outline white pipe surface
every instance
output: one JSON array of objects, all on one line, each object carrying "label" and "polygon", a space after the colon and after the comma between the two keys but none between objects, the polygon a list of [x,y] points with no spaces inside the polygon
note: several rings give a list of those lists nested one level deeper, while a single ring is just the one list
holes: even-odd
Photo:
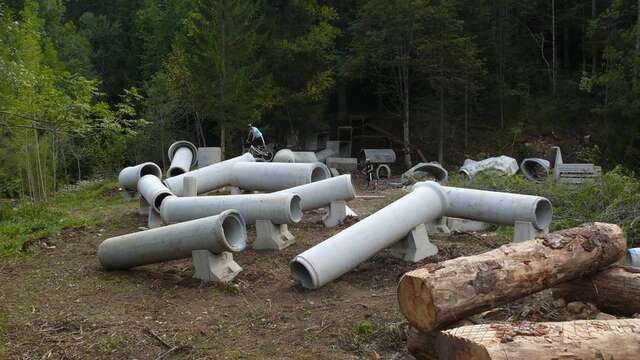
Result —
[{"label": "white pipe surface", "polygon": [[138,185],[138,191],[141,195],[147,202],[151,206],[157,211],[160,211],[161,204],[166,197],[173,195],[169,189],[165,186],[159,178],[154,175],[145,175],[139,180]]},{"label": "white pipe surface", "polygon": [[162,172],[159,166],[154,163],[150,162],[146,162],[141,164],[134,166],[124,168],[119,174],[118,180],[121,187],[126,190],[131,191],[136,191],[138,182],[140,178],[146,175],[154,175],[159,178],[162,176]]},{"label": "white pipe surface", "polygon": [[335,149],[331,149],[327,148],[316,153],[316,156],[319,162],[325,162],[327,158],[331,157],[337,154],[337,152]]},{"label": "white pipe surface", "polygon": [[312,289],[316,289],[348,272],[381,250],[395,243],[404,237],[415,227],[426,222],[440,218],[447,207],[447,197],[441,186],[434,182],[422,182],[415,185],[412,192],[330,238],[307,250],[294,258],[289,265],[294,279],[304,287]]},{"label": "white pipe surface", "polygon": [[177,196],[183,196],[183,179],[185,175],[193,176],[196,178],[198,194],[206,193],[230,184],[229,181],[229,168],[236,163],[247,162],[255,162],[254,158],[249,152],[242,155],[231,159],[214,164],[176,176],[166,179],[165,183],[170,190]]},{"label": "white pipe surface", "polygon": [[244,162],[234,164],[229,171],[229,184],[245,190],[262,191],[278,191],[326,179],[331,176],[326,166],[320,163],[272,163],[256,162],[252,163]]},{"label": "white pipe surface", "polygon": [[284,193],[280,194],[260,194],[186,197],[169,197],[164,200],[160,209],[160,215],[165,223],[175,223],[200,218],[217,214],[229,209],[234,209],[241,213],[248,224],[253,224],[258,220],[269,220],[275,224],[291,224],[298,223],[302,218],[301,197],[292,193]]},{"label": "white pipe surface", "polygon": [[297,163],[315,163],[319,162],[314,152],[295,152],[288,149],[280,149],[275,155],[272,162]]},{"label": "white pipe surface", "polygon": [[351,181],[351,176],[347,174],[295,187],[277,192],[272,194],[286,194],[293,193],[298,194],[301,198],[301,209],[305,211],[329,206],[332,201],[344,200],[347,201],[354,199],[356,195],[353,185]]},{"label": "white pipe surface", "polygon": [[452,217],[476,220],[495,224],[512,225],[517,221],[530,222],[539,230],[545,230],[552,221],[552,206],[549,200],[543,197],[518,194],[451,187],[444,187],[449,199],[449,206],[444,215]]},{"label": "white pipe surface", "polygon": [[197,160],[197,147],[192,143],[184,140],[175,142],[168,148],[168,156],[171,164],[166,176],[168,177],[176,176],[188,172],[192,166],[196,164]]},{"label": "white pipe surface", "polygon": [[100,262],[105,269],[123,269],[160,262],[191,257],[192,250],[208,250],[213,253],[219,253],[227,251],[236,252],[246,249],[247,241],[246,225],[239,212],[229,210],[218,215],[120,236],[107,239],[99,245],[97,253]]}]

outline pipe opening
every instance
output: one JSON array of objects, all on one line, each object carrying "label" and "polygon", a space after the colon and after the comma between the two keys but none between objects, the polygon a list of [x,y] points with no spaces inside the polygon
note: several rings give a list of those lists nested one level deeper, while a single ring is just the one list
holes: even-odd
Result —
[{"label": "pipe opening", "polygon": [[158,166],[152,163],[148,163],[148,164],[143,165],[140,170],[140,178],[141,178],[146,175],[153,175],[159,178],[161,178],[162,175],[160,170]]},{"label": "pipe opening", "polygon": [[186,172],[181,168],[176,167],[174,168],[170,168],[168,173],[168,177],[172,177],[180,175]]},{"label": "pipe opening", "polygon": [[293,222],[297,223],[301,221],[303,215],[301,205],[301,200],[302,200],[300,196],[294,194],[291,199],[290,206],[290,216]]},{"label": "pipe opening", "polygon": [[536,225],[540,230],[546,229],[550,224],[552,220],[552,214],[553,212],[551,203],[545,199],[537,202],[535,207]]},{"label": "pipe opening", "polygon": [[548,177],[549,173],[549,168],[544,166],[543,164],[535,159],[527,159],[522,162],[521,169],[525,177],[531,180],[542,182]]},{"label": "pipe opening", "polygon": [[171,193],[167,192],[163,192],[156,196],[154,202],[154,208],[158,211],[160,211],[161,205],[163,200],[167,197],[172,195]]},{"label": "pipe opening", "polygon": [[292,277],[304,287],[309,289],[313,289],[314,285],[313,280],[311,274],[307,268],[303,264],[296,260],[292,260],[289,265],[291,271]]},{"label": "pipe opening", "polygon": [[329,177],[326,170],[322,167],[321,166],[317,166],[313,168],[311,175],[311,182],[314,182],[326,179]]},{"label": "pipe opening", "polygon": [[231,213],[233,214],[226,215],[222,221],[222,228],[223,234],[227,244],[231,251],[236,252],[241,251],[246,248],[246,240],[247,242],[245,227],[244,222],[238,215]]},{"label": "pipe opening", "polygon": [[376,170],[376,178],[379,179],[385,178],[388,179],[391,177],[391,170],[388,165],[383,164],[383,165],[378,166]]}]

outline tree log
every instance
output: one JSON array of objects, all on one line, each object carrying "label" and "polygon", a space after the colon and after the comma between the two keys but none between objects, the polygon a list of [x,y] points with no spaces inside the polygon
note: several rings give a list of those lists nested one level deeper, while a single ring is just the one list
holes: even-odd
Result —
[{"label": "tree log", "polygon": [[558,285],[553,290],[554,297],[559,298],[563,298],[568,301],[586,301],[594,304],[601,310],[617,314],[632,315],[640,312],[640,268],[626,267],[613,267],[589,277],[576,280]]},{"label": "tree log", "polygon": [[625,255],[626,245],[622,230],[616,224],[592,223],[546,235],[524,242],[505,245],[497,249],[478,255],[458,258],[438,263],[428,264],[424,267],[407,273],[401,278],[398,289],[398,294],[400,309],[413,327],[426,331],[441,329],[448,324],[467,317],[526,296],[560,283],[576,279],[599,271]]},{"label": "tree log", "polygon": [[442,332],[436,340],[436,347],[440,359],[479,360],[533,359],[540,360],[565,359],[613,359],[611,360],[638,359],[640,352],[640,319],[605,320],[584,320],[568,322],[538,323],[528,322],[487,324],[462,327]]},{"label": "tree log", "polygon": [[414,356],[418,360],[439,360],[436,350],[436,340],[441,331],[423,332],[413,328],[410,328],[407,339],[407,347],[410,354]]}]

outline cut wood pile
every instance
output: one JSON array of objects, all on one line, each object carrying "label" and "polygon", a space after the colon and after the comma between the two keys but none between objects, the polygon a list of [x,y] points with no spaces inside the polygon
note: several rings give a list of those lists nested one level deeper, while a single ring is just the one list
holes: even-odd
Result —
[{"label": "cut wood pile", "polygon": [[544,235],[529,241],[505,245],[489,252],[430,264],[407,273],[401,278],[398,289],[399,306],[412,328],[408,340],[409,351],[419,359],[637,359],[640,349],[640,319],[620,319],[604,314],[596,320],[581,320],[551,323],[545,322],[501,322],[477,325],[465,320],[487,311],[550,288],[559,302],[572,301],[567,307],[589,307],[581,302],[588,301],[616,314],[629,315],[640,313],[640,269],[616,265],[625,256],[626,242],[623,232],[616,224],[593,223]]}]

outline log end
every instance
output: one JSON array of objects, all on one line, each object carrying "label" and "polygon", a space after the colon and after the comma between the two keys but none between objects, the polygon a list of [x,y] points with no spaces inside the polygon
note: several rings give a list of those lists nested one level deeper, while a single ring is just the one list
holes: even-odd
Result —
[{"label": "log end", "polygon": [[419,269],[404,274],[400,280],[398,287],[398,298],[400,310],[407,319],[410,325],[422,331],[430,331],[435,329],[436,323],[436,317],[434,305],[432,300],[431,291],[420,274],[426,270]]}]

